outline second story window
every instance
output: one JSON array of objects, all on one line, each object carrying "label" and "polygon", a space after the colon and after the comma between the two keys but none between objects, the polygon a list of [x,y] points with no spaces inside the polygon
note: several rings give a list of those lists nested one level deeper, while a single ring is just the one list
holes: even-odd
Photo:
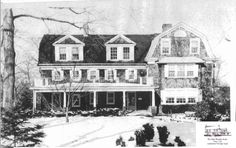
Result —
[{"label": "second story window", "polygon": [[129,47],[124,47],[123,50],[123,59],[129,59],[130,57],[130,51]]},{"label": "second story window", "polygon": [[79,79],[80,78],[80,74],[79,70],[73,70],[73,79]]},{"label": "second story window", "polygon": [[185,65],[181,64],[183,65],[177,65],[177,76],[180,77],[184,77],[185,75]]},{"label": "second story window", "polygon": [[168,77],[175,77],[175,65],[169,65],[168,73]]},{"label": "second story window", "polygon": [[66,47],[59,47],[59,59],[62,60],[66,60]]},{"label": "second story window", "polygon": [[108,78],[107,76],[108,80],[113,80],[114,76],[113,70],[108,70],[108,74],[107,72],[108,76]]},{"label": "second story window", "polygon": [[111,47],[111,59],[117,59],[117,48],[115,47]]},{"label": "second story window", "polygon": [[79,47],[72,47],[72,60],[79,60]]},{"label": "second story window", "polygon": [[171,51],[171,42],[170,38],[162,38],[161,41],[161,54],[164,55],[169,55]]},{"label": "second story window", "polygon": [[129,79],[134,79],[135,74],[134,76],[134,70],[129,70]]},{"label": "second story window", "polygon": [[169,65],[165,65],[165,77],[172,78],[191,78],[198,77],[198,65],[194,64],[167,64]]},{"label": "second story window", "polygon": [[56,81],[61,80],[61,75],[60,71],[55,71],[54,74],[54,78]]},{"label": "second story window", "polygon": [[200,39],[198,38],[193,38],[191,39],[190,40],[190,54],[199,54],[200,48]]},{"label": "second story window", "polygon": [[90,78],[91,80],[96,79],[96,70],[91,70],[90,73]]}]

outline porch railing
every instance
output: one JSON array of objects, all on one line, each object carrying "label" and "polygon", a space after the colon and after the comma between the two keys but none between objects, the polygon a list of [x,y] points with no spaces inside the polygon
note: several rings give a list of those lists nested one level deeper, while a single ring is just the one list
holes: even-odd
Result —
[{"label": "porch railing", "polygon": [[153,77],[139,77],[136,79],[129,80],[120,78],[107,80],[107,79],[100,77],[99,79],[95,79],[89,80],[86,78],[82,78],[79,80],[67,79],[69,78],[58,81],[52,80],[52,78],[43,78],[35,79],[34,82],[34,86],[45,86],[61,84],[73,82],[78,83],[108,83],[129,84],[146,85],[153,85]]}]

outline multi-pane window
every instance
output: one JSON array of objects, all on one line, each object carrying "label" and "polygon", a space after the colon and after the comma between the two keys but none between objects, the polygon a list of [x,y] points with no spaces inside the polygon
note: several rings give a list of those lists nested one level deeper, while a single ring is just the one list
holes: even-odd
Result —
[{"label": "multi-pane window", "polygon": [[135,70],[129,70],[129,79],[134,79],[135,76],[134,71]]},{"label": "multi-pane window", "polygon": [[81,97],[79,94],[74,94],[72,97],[72,107],[80,107],[80,103],[81,99],[80,101]]},{"label": "multi-pane window", "polygon": [[115,93],[113,92],[108,92],[107,95],[107,102],[105,103],[110,104],[115,104]]},{"label": "multi-pane window", "polygon": [[129,59],[130,57],[130,48],[128,47],[124,47],[123,50],[123,59]]},{"label": "multi-pane window", "polygon": [[72,60],[79,60],[79,47],[72,47]]},{"label": "multi-pane window", "polygon": [[194,64],[169,64],[165,66],[165,77],[174,78],[190,78],[197,77],[198,71],[198,65]]},{"label": "multi-pane window", "polygon": [[174,103],[174,97],[169,97],[167,98],[166,99],[166,103]]},{"label": "multi-pane window", "polygon": [[78,70],[74,70],[73,73],[73,77],[74,79],[78,79],[80,75],[79,76],[79,71]]},{"label": "multi-pane window", "polygon": [[115,47],[111,47],[111,59],[117,59],[117,48]]},{"label": "multi-pane window", "polygon": [[169,65],[168,73],[168,77],[175,77],[175,65]]},{"label": "multi-pane window", "polygon": [[178,98],[176,99],[177,101],[175,102],[180,103],[186,103],[186,99],[184,98]]},{"label": "multi-pane window", "polygon": [[113,80],[114,76],[113,70],[108,70],[107,75],[108,73],[108,80]]},{"label": "multi-pane window", "polygon": [[187,75],[187,77],[193,77],[194,75],[194,69],[192,65],[186,65]]},{"label": "multi-pane window", "polygon": [[185,75],[185,65],[177,65],[177,76],[180,77],[184,77]]},{"label": "multi-pane window", "polygon": [[90,78],[91,80],[96,79],[96,70],[91,70],[90,73]]},{"label": "multi-pane window", "polygon": [[60,71],[55,71],[54,74],[54,79],[56,80],[60,80],[61,79],[61,75]]},{"label": "multi-pane window", "polygon": [[200,40],[197,38],[193,38],[195,39],[190,39],[190,53],[193,54],[198,54],[199,53],[200,45]]},{"label": "multi-pane window", "polygon": [[161,41],[161,53],[165,55],[166,54],[170,54],[171,44],[171,42],[169,38],[163,38]]},{"label": "multi-pane window", "polygon": [[189,98],[188,99],[188,103],[195,103],[196,101],[197,100],[193,97]]},{"label": "multi-pane window", "polygon": [[66,47],[59,47],[59,59],[62,60],[66,60]]}]

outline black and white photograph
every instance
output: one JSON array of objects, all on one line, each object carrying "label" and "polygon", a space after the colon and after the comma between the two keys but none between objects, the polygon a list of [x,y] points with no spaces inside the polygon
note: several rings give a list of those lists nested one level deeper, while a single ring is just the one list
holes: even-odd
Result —
[{"label": "black and white photograph", "polygon": [[[1,135],[0,146],[8,148],[15,147],[167,147],[180,146],[195,147],[199,145],[198,132],[206,132],[200,136],[210,139],[214,136],[227,136],[233,138],[234,134],[231,127],[235,124],[236,108],[235,100],[233,98],[236,86],[235,58],[236,36],[236,1],[232,0],[225,1],[215,0],[84,0],[1,0],[0,31],[0,73]],[[196,125],[201,124],[201,131]],[[229,140],[226,145],[231,145]],[[214,142],[208,141],[209,145]],[[225,126],[220,126],[221,122]]]}]

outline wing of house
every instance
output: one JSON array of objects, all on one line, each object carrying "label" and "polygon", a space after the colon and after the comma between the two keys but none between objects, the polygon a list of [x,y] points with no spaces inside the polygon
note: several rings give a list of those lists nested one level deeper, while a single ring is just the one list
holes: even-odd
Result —
[{"label": "wing of house", "polygon": [[116,35],[90,35],[85,36],[81,35],[44,35],[40,43],[39,52],[39,60],[38,65],[42,78],[36,79],[32,89],[34,93],[34,109],[46,107],[44,101],[49,102],[47,107],[56,108],[62,108],[69,104],[72,109],[87,109],[107,107],[127,108],[133,110],[142,109],[146,109],[150,106],[187,104],[193,104],[201,100],[202,96],[200,86],[203,72],[208,66],[213,67],[214,56],[204,35],[183,23],[172,26],[168,24],[163,24],[163,32],[159,34],[125,35],[120,34]]}]

